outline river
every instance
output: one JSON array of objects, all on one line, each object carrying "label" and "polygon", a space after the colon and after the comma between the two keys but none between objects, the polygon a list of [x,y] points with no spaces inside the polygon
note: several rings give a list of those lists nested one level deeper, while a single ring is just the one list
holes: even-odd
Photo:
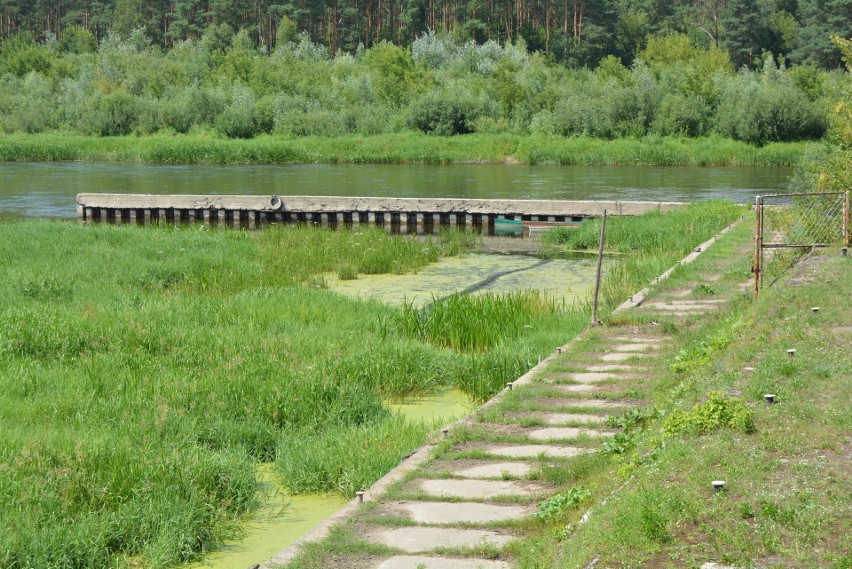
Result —
[{"label": "river", "polygon": [[649,200],[654,201],[695,201],[719,198],[729,199],[737,203],[751,203],[757,194],[772,193],[786,189],[792,168],[759,167],[519,166],[495,165],[302,165],[280,166],[172,166],[114,163],[61,162],[57,163],[0,163],[0,219],[28,217],[71,218],[75,216],[75,195],[82,192],[177,194],[252,194],[476,198]]}]

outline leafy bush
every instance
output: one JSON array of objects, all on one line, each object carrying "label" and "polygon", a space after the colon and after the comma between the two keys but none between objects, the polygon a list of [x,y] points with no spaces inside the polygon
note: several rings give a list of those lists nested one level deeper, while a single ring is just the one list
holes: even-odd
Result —
[{"label": "leafy bush", "polygon": [[662,135],[668,135],[694,137],[703,136],[709,129],[712,118],[712,111],[702,98],[694,95],[685,96],[678,93],[665,95],[661,101],[656,117],[652,125],[652,130],[656,133]]},{"label": "leafy bush", "polygon": [[234,85],[232,98],[231,102],[217,118],[215,123],[218,131],[229,138],[252,138],[258,131],[255,114],[255,98],[253,90],[240,83]]},{"label": "leafy bush", "polygon": [[81,119],[82,127],[85,132],[102,136],[116,136],[129,134],[133,129],[136,123],[139,106],[137,99],[125,91],[117,91],[106,94],[97,92],[88,100],[89,105],[88,109],[83,111]]},{"label": "leafy bush", "polygon": [[418,99],[410,106],[407,123],[411,127],[426,133],[442,136],[449,136],[473,132],[473,126],[481,111],[478,101],[465,92],[432,91]]},{"label": "leafy bush", "polygon": [[755,144],[763,144],[774,141],[785,141],[820,138],[825,132],[827,127],[825,116],[793,82],[785,72],[777,69],[769,58],[762,74],[745,71],[719,85],[720,97],[716,123],[716,129],[721,135]]},{"label": "leafy bush", "polygon": [[708,434],[721,428],[729,428],[746,433],[751,433],[755,431],[752,411],[741,399],[727,396],[724,392],[713,391],[708,394],[708,401],[701,403],[695,404],[690,411],[675,410],[664,419],[663,426],[664,435],[671,437],[689,434],[701,435]]},{"label": "leafy bush", "polygon": [[536,512],[533,513],[533,517],[546,521],[552,521],[561,519],[574,508],[584,502],[588,501],[592,496],[590,491],[581,485],[559,493],[546,499],[537,506]]}]

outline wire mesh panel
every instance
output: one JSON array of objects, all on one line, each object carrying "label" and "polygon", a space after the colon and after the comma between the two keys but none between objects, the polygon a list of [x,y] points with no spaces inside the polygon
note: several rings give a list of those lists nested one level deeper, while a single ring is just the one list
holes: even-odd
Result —
[{"label": "wire mesh panel", "polygon": [[806,193],[759,196],[756,201],[755,288],[755,296],[763,281],[773,282],[802,255],[815,247],[827,246],[840,241],[849,241],[849,203],[848,192],[832,192],[828,193]]}]

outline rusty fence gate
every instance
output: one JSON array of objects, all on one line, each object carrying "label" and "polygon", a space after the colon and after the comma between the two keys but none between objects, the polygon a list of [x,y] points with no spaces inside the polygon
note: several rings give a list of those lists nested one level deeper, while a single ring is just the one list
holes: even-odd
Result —
[{"label": "rusty fence gate", "polygon": [[756,221],[754,263],[754,294],[756,298],[763,283],[767,278],[776,279],[802,255],[817,247],[825,247],[841,241],[849,245],[850,216],[849,192],[844,192],[800,193],[757,196],[755,201]]}]

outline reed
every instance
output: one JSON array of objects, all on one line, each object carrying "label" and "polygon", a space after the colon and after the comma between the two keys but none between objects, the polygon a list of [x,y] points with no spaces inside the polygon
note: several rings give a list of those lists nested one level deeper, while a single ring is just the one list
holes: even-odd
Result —
[{"label": "reed", "polygon": [[0,161],[71,161],[76,160],[155,163],[160,164],[286,164],[303,163],[446,164],[471,162],[579,165],[681,165],[792,166],[800,160],[806,149],[819,143],[791,142],[755,146],[742,142],[716,137],[688,139],[651,136],[645,138],[608,140],[580,137],[508,134],[477,134],[443,137],[413,132],[403,132],[364,136],[284,138],[265,134],[249,140],[220,138],[213,134],[163,135],[108,137],[93,137],[70,133],[8,134],[0,140]]},{"label": "reed", "polygon": [[[485,400],[587,324],[586,306],[561,306],[534,293],[454,297],[423,311],[349,299],[311,286],[348,263],[359,272],[409,272],[444,255],[466,250],[469,238],[455,233],[424,241],[390,236],[373,230],[331,232],[302,227],[271,228],[261,232],[100,225],[83,227],[61,222],[10,222],[0,224],[0,430],[0,567],[110,567],[134,558],[148,567],[166,567],[196,559],[239,531],[238,521],[253,507],[258,484],[254,472],[259,462],[276,461],[291,490],[351,492],[376,480],[423,441],[425,426],[408,424],[388,412],[382,400],[427,393],[439,386],[457,386],[478,400]],[[662,218],[643,221],[648,228],[678,228],[677,247],[695,246],[705,231],[716,231],[737,208],[711,204],[690,223],[701,230],[684,231],[688,216],[671,225]],[[609,247],[643,247],[644,238],[628,241],[629,230]],[[674,243],[663,239],[650,242],[649,259]],[[625,264],[626,275],[638,269]]]}]

